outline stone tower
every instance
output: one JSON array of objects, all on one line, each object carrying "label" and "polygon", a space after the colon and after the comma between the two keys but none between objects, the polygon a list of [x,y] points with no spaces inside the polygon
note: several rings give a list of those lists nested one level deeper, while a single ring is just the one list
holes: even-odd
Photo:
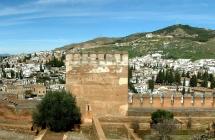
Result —
[{"label": "stone tower", "polygon": [[95,115],[99,116],[104,115],[125,115],[127,112],[128,85],[128,54],[125,52],[103,53],[105,52],[86,52],[84,53],[68,53],[66,56],[66,89],[76,96],[77,102],[81,110],[82,114],[86,117],[87,113],[91,112]]}]

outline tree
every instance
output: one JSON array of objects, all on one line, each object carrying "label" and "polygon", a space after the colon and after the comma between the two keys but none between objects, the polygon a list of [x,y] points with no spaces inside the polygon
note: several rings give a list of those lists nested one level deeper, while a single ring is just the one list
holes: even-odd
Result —
[{"label": "tree", "polygon": [[59,60],[54,56],[52,60],[46,63],[47,66],[56,67],[61,67],[65,65],[63,59],[62,58]]},{"label": "tree", "polygon": [[15,71],[11,70],[10,72],[11,74],[11,78],[15,78]]},{"label": "tree", "polygon": [[213,89],[215,88],[215,80],[212,80],[211,83],[210,88]]},{"label": "tree", "polygon": [[186,84],[185,77],[183,81],[183,86],[187,85]]},{"label": "tree", "polygon": [[202,80],[207,79],[208,81],[209,76],[207,71],[206,70],[202,76]]},{"label": "tree", "polygon": [[163,79],[161,78],[163,78],[162,74],[162,70],[160,70],[157,75],[156,79],[156,83],[162,84],[163,83]]},{"label": "tree", "polygon": [[190,73],[191,72],[187,71],[186,76],[188,78],[190,78]]},{"label": "tree", "polygon": [[6,78],[6,74],[7,75],[4,69],[2,69],[2,77],[5,78]]},{"label": "tree", "polygon": [[130,80],[132,77],[132,68],[130,66],[128,69],[128,86],[129,90],[130,90],[135,93],[138,93],[134,86],[130,81]]},{"label": "tree", "polygon": [[208,79],[210,82],[211,83],[210,86],[211,89],[215,88],[215,80],[213,74],[209,74],[209,79]]},{"label": "tree", "polygon": [[154,80],[152,79],[148,81],[148,87],[151,91],[152,93],[154,89]]},{"label": "tree", "polygon": [[181,76],[179,72],[177,70],[175,73],[175,82],[177,87],[177,91],[178,91],[178,87],[181,83]]},{"label": "tree", "polygon": [[187,76],[185,75],[185,71],[182,72],[182,77],[183,77]]},{"label": "tree", "polygon": [[204,77],[203,82],[201,84],[202,87],[206,87],[206,89],[208,85],[208,81],[207,77]]},{"label": "tree", "polygon": [[168,73],[168,77],[167,75],[168,79],[167,77],[168,82],[170,85],[174,82],[174,78],[172,70],[170,69]]},{"label": "tree", "polygon": [[22,79],[23,79],[23,71],[21,69],[19,73],[19,78]]},{"label": "tree", "polygon": [[172,120],[174,117],[173,113],[169,111],[164,110],[160,110],[160,109],[156,111],[151,114],[151,116],[152,124],[156,124],[164,121],[165,120]]},{"label": "tree", "polygon": [[182,95],[185,95],[186,91],[185,92],[185,87],[183,87],[182,91]]},{"label": "tree", "polygon": [[166,85],[168,83],[169,73],[167,68],[165,74],[165,79],[164,80]]},{"label": "tree", "polygon": [[197,85],[197,78],[195,74],[191,77],[190,82],[190,87],[196,87]]},{"label": "tree", "polygon": [[5,66],[6,68],[10,68],[10,65],[7,61]]},{"label": "tree", "polygon": [[202,75],[201,72],[198,71],[197,75],[197,79],[202,79]]},{"label": "tree", "polygon": [[166,139],[167,139],[169,134],[174,130],[176,129],[174,118],[174,117],[173,113],[165,110],[158,110],[154,112],[151,115],[152,125],[154,129],[158,131],[161,136],[161,138],[165,140]]},{"label": "tree", "polygon": [[37,106],[36,110],[34,111],[32,116],[33,122],[33,124],[39,127],[45,128],[49,128],[50,130],[58,132],[61,131],[65,131],[69,130],[74,127],[75,124],[80,124],[81,122],[81,114],[79,109],[76,105],[76,101],[75,97],[65,91],[56,91],[54,92],[48,92],[43,99]]}]

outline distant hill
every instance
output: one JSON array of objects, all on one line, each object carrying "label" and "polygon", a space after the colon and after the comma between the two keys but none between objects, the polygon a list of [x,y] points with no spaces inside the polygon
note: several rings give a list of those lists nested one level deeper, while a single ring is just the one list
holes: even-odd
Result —
[{"label": "distant hill", "polygon": [[0,57],[3,57],[10,56],[10,54],[0,54]]},{"label": "distant hill", "polygon": [[99,37],[101,38],[95,38],[95,39],[80,43],[77,43],[66,45],[65,46],[61,48],[56,48],[59,49],[64,49],[66,50],[78,48],[84,48],[86,49],[98,47],[102,47],[104,45],[112,44],[113,42],[117,40],[117,38]]},{"label": "distant hill", "polygon": [[186,39],[190,39],[195,41],[204,42],[208,41],[210,39],[215,37],[215,31],[213,30],[209,30],[207,29],[194,27],[187,25],[178,24],[178,25],[169,26],[169,27],[162,29],[158,30],[154,32],[153,33],[161,35],[171,35],[175,37],[185,38]]},{"label": "distant hill", "polygon": [[189,58],[194,60],[198,59],[209,58],[215,58],[215,31],[213,30],[201,28],[194,27],[187,25],[177,24],[179,25],[173,25],[156,31],[144,33],[140,33],[132,34],[128,36],[119,38],[110,38],[106,37],[98,38],[84,42],[80,43],[67,45],[63,47],[58,49],[70,50],[89,51],[115,51],[113,50],[122,51],[128,51],[130,58],[144,55],[148,53],[152,53],[159,52],[163,54],[165,58],[171,58],[175,59],[180,58]]}]

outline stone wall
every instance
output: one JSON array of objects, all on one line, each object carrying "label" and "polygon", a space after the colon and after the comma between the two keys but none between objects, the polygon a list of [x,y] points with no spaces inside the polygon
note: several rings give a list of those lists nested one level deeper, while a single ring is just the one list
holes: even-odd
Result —
[{"label": "stone wall", "polygon": [[76,96],[79,107],[80,106],[82,114],[84,114],[88,111],[92,111],[96,115],[104,115],[108,114],[115,115],[125,115],[127,110],[128,83],[128,53],[103,53],[99,52],[97,53],[71,53],[66,55],[66,89]]},{"label": "stone wall", "polygon": [[134,97],[128,106],[128,115],[130,116],[135,115],[133,116],[150,115],[150,113],[158,109],[164,109],[172,111],[178,115],[183,114],[190,113],[196,116],[197,115],[208,113],[208,114],[213,113],[215,112],[214,110],[215,108],[215,98],[212,96],[207,96],[203,98],[201,96],[197,96],[193,98],[192,96],[185,96],[182,98],[181,96],[177,96],[173,98],[170,96],[165,96],[162,98],[159,96],[154,96],[152,97],[148,95],[141,97]]},{"label": "stone wall", "polygon": [[199,108],[205,109],[203,108],[211,109],[215,109],[215,98],[211,96],[212,97],[205,97],[203,100],[203,98],[198,96],[193,98],[191,97],[193,96],[184,96],[183,99],[179,96],[172,98],[167,96],[162,98],[159,96],[149,97],[151,96],[145,96],[141,99],[142,98],[133,98],[132,104],[131,102],[129,105],[129,107],[134,107],[151,108],[164,108],[168,109],[169,108],[178,109],[182,108],[180,109]]},{"label": "stone wall", "polygon": [[97,140],[106,140],[106,137],[103,130],[101,125],[98,119],[99,118],[93,117],[92,122],[92,127],[94,132],[95,138]]}]

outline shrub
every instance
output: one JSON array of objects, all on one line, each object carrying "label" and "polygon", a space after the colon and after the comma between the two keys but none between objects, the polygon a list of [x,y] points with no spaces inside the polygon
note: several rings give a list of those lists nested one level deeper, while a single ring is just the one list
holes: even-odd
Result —
[{"label": "shrub", "polygon": [[46,128],[48,128],[53,131],[65,131],[69,130],[74,127],[75,124],[80,124],[81,122],[81,114],[79,109],[76,105],[76,101],[75,97],[65,91],[56,91],[54,92],[48,92],[43,99],[38,105],[36,109],[33,113],[32,120],[33,118],[33,124],[39,127]]},{"label": "shrub", "polygon": [[151,114],[151,119],[153,124],[157,124],[158,123],[163,122],[163,120],[172,120],[174,116],[173,113],[165,110],[158,110],[154,112]]}]

